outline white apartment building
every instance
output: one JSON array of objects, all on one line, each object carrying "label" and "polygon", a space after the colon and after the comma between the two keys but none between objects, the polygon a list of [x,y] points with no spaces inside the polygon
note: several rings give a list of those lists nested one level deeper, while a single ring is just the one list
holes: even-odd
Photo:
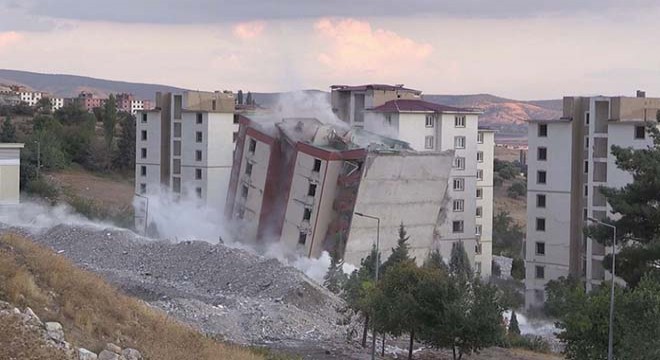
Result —
[{"label": "white apartment building", "polygon": [[52,97],[48,100],[50,100],[51,108],[52,111],[55,111],[63,107],[64,105],[64,98],[54,98]]},{"label": "white apartment building", "polygon": [[395,99],[364,111],[364,128],[369,131],[393,137],[408,142],[416,151],[453,151],[455,155],[447,190],[448,202],[442,215],[443,219],[437,244],[444,257],[448,259],[454,242],[463,241],[475,271],[485,277],[490,276],[492,255],[493,173],[494,145],[494,131],[478,128],[478,111],[445,106],[416,99]]},{"label": "white apartment building", "polygon": [[144,100],[131,100],[130,105],[130,112],[135,115],[139,111],[145,110]]},{"label": "white apartment building", "polygon": [[20,151],[24,146],[24,144],[18,143],[0,143],[0,205],[13,205],[19,203],[20,195]]},{"label": "white apartment building", "polygon": [[20,97],[21,101],[26,103],[30,106],[35,106],[42,97],[44,95],[40,92],[20,92]]},{"label": "white apartment building", "polygon": [[373,84],[355,86],[337,85],[331,86],[331,100],[333,111],[339,119],[347,123],[352,127],[360,128],[364,127],[364,111],[381,105],[388,101],[398,99],[420,99],[421,91],[406,88],[401,84],[395,85]]},{"label": "white apartment building", "polygon": [[[223,212],[232,164],[233,152],[238,129],[238,121],[234,114],[234,103],[233,94],[222,92],[206,92],[190,91],[180,94],[156,94],[156,109],[138,111],[136,125],[136,157],[135,190],[136,194],[153,194],[165,189],[188,198],[197,198],[202,204]],[[136,212],[136,228],[141,229],[145,224],[146,208]]]},{"label": "white apartment building", "polygon": [[644,123],[655,120],[660,107],[660,98],[646,98],[641,91],[637,97],[565,97],[563,101],[563,117],[557,120],[535,120],[529,122],[528,133],[527,239],[525,244],[526,292],[526,308],[541,306],[545,299],[545,287],[548,281],[561,277],[574,276],[584,279],[588,290],[611,276],[603,268],[603,258],[611,250],[584,236],[582,232],[588,217],[603,219],[611,215],[609,206],[599,190],[600,186],[621,187],[632,181],[631,175],[617,168],[614,157],[610,151],[612,145],[636,148],[645,148],[653,143],[646,131]]}]

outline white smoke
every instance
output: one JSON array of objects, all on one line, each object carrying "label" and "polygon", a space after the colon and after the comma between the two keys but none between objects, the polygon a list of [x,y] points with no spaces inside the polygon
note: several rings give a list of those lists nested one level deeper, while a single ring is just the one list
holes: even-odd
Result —
[{"label": "white smoke", "polygon": [[[528,335],[541,336],[542,338],[556,342],[557,341],[556,334],[561,331],[553,322],[547,320],[535,319],[529,319],[523,314],[516,312],[516,317],[518,321],[520,330],[522,335]],[[503,316],[508,324],[511,317],[511,311],[509,310],[504,312]]]},{"label": "white smoke", "polygon": [[113,224],[101,222],[93,222],[83,216],[78,214],[69,206],[65,204],[60,204],[53,206],[44,203],[32,202],[25,202],[18,205],[4,205],[0,206],[0,222],[6,226],[19,227],[27,230],[36,233],[46,230],[58,225],[85,226],[92,227],[98,230],[115,227]]}]

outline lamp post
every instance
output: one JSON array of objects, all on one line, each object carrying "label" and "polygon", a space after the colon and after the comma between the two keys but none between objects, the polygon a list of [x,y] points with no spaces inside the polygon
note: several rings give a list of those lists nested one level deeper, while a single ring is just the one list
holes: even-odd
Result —
[{"label": "lamp post", "polygon": [[614,225],[605,223],[589,216],[587,220],[612,229],[613,233],[612,250],[612,255],[611,276],[612,274],[611,285],[610,303],[609,314],[609,321],[608,344],[608,360],[614,360],[613,353],[613,324],[614,314],[615,292],[614,288],[615,286],[615,264],[616,242],[616,228]]},{"label": "lamp post", "polygon": [[[379,276],[379,244],[380,222],[380,218],[375,216],[368,215],[358,212],[354,212],[355,215],[375,220],[377,221],[377,226],[376,249],[376,255],[374,260],[375,262],[375,283],[377,283]],[[372,346],[371,359],[374,360],[376,352],[376,337],[375,316],[372,316],[373,328],[372,333],[373,331],[372,338]]]},{"label": "lamp post", "polygon": [[148,215],[149,202],[149,198],[143,195],[135,193],[134,195],[140,198],[145,199],[146,203],[145,214],[144,222],[144,226],[143,235],[146,236],[147,236]]}]

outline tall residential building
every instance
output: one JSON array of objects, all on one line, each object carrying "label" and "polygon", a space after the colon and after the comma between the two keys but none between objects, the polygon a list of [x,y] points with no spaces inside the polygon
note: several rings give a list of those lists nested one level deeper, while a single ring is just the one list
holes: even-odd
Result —
[{"label": "tall residential building", "polygon": [[20,192],[19,188],[20,178],[20,151],[24,146],[24,144],[16,143],[0,143],[0,205],[10,205],[19,203],[19,196]]},{"label": "tall residential building", "polygon": [[[380,245],[385,257],[396,246],[398,227],[403,222],[410,236],[411,253],[421,262],[431,250],[438,247],[438,220],[446,203],[445,195],[454,152],[416,152],[405,142],[385,137],[360,129],[324,124],[313,118],[268,119],[260,121],[242,117],[227,200],[226,214],[244,239],[254,239],[264,244],[278,241],[306,256],[317,257],[324,251],[337,251],[347,263],[356,264],[369,253],[380,228]],[[360,217],[358,212],[381,219],[379,223],[372,218]]]},{"label": "tall residential building", "polygon": [[[416,151],[443,151],[452,150],[455,155],[447,189],[448,201],[441,214],[442,224],[439,229],[439,248],[446,258],[450,254],[453,243],[463,241],[475,271],[486,277],[490,276],[492,256],[493,175],[494,145],[494,131],[478,127],[479,111],[442,105],[421,100],[419,91],[397,87],[382,88],[378,89],[378,99],[390,99],[376,106],[368,107],[360,111],[361,124],[364,129],[381,135],[393,137],[408,142]],[[340,91],[348,94],[350,99],[369,86],[343,87]],[[338,102],[332,104],[337,113],[346,113],[346,103]],[[338,99],[333,88],[333,100]],[[445,191],[444,186],[435,191]],[[401,91],[405,91],[403,96],[399,96]],[[374,100],[370,103],[378,103]]]},{"label": "tall residential building", "polygon": [[63,107],[65,102],[64,98],[59,98],[51,97],[49,98],[51,106],[51,110],[54,111],[59,109]]},{"label": "tall residential building", "polygon": [[603,268],[603,257],[612,250],[584,236],[582,232],[588,217],[603,219],[611,215],[609,205],[599,190],[600,186],[621,187],[633,181],[631,175],[617,168],[614,157],[610,150],[613,145],[638,149],[647,147],[653,143],[645,129],[646,122],[655,122],[660,108],[660,98],[646,98],[643,92],[638,92],[638,97],[564,97],[563,102],[563,116],[557,120],[535,120],[529,122],[528,133],[529,148],[528,152],[527,235],[525,248],[526,278],[526,308],[541,306],[545,299],[545,286],[548,281],[571,275],[583,279],[588,290],[610,276]]},{"label": "tall residential building", "polygon": [[20,97],[20,100],[30,106],[35,106],[39,101],[42,97],[43,95],[41,92],[23,91],[19,93]]},{"label": "tall residential building", "polygon": [[[238,117],[234,115],[234,101],[233,94],[225,92],[211,92],[190,91],[179,94],[165,93],[156,95],[156,109],[138,111],[136,118],[136,157],[135,190],[136,194],[154,194],[164,188],[176,194],[195,198],[212,208],[223,212],[232,164],[232,159],[238,128]],[[145,224],[146,209],[140,208],[136,213],[136,228],[141,229]]]},{"label": "tall residential building", "polygon": [[351,126],[360,127],[364,127],[364,110],[372,108],[381,105],[388,101],[398,99],[419,99],[422,91],[406,88],[402,85],[367,84],[358,86],[338,85],[331,86],[331,98],[332,108],[337,117]]}]

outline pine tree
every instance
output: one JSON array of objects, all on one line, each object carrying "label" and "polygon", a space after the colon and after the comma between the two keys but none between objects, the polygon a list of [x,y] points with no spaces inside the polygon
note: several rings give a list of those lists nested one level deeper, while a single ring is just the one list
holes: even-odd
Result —
[{"label": "pine tree", "polygon": [[242,90],[238,90],[237,97],[237,104],[242,106],[244,98],[243,96],[243,92]]},{"label": "pine tree", "polygon": [[252,93],[249,91],[248,91],[246,99],[246,104],[249,105],[254,105],[254,101]]},{"label": "pine tree", "polygon": [[121,133],[117,143],[117,147],[113,161],[113,167],[122,170],[127,170],[135,167],[136,122],[133,114],[123,113],[120,121]]},{"label": "pine tree", "polygon": [[117,110],[115,97],[111,94],[105,103],[103,107],[102,114],[102,118],[104,130],[104,136],[108,149],[112,149],[112,144],[115,134],[115,129],[117,122]]},{"label": "pine tree", "polygon": [[361,260],[361,264],[359,269],[354,271],[345,283],[343,289],[341,296],[352,310],[361,315],[364,319],[364,325],[362,339],[362,346],[366,347],[367,333],[370,321],[370,315],[373,310],[373,292],[375,288],[375,262],[377,258],[380,263],[380,254],[377,250],[375,243],[369,255]]},{"label": "pine tree", "polygon": [[445,273],[449,273],[449,269],[447,265],[444,261],[439,249],[434,249],[436,250],[431,251],[428,256],[424,262],[423,267],[426,268],[439,270]]},{"label": "pine tree", "polygon": [[521,334],[520,330],[519,325],[515,311],[512,311],[511,316],[509,323],[508,332],[511,335],[519,335]]},{"label": "pine tree", "polygon": [[458,276],[467,279],[471,279],[473,275],[468,256],[462,241],[457,242],[453,243],[452,248],[450,261],[449,266],[450,271],[454,276]]},{"label": "pine tree", "polygon": [[17,141],[16,133],[16,129],[11,120],[9,117],[6,117],[2,125],[1,131],[0,134],[0,142],[8,143],[12,143]]},{"label": "pine tree", "polygon": [[331,261],[327,272],[324,277],[324,281],[323,286],[332,292],[336,294],[340,293],[344,285],[347,280],[347,278],[343,270],[343,260],[340,259],[336,252],[333,252],[331,256]]},{"label": "pine tree", "polygon": [[408,243],[409,237],[406,232],[405,227],[403,223],[401,223],[399,229],[398,235],[397,246],[392,249],[392,253],[384,263],[382,267],[382,273],[385,274],[389,268],[396,266],[396,265],[406,261],[411,260],[409,253],[410,247]]}]

